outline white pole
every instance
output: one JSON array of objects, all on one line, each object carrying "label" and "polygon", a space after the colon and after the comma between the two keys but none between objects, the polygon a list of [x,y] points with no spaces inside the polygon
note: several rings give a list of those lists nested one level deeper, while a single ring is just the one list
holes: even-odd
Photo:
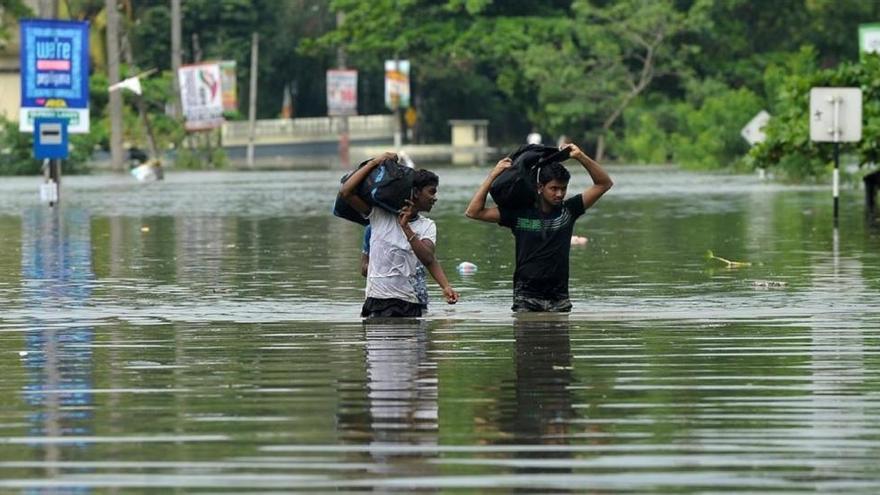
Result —
[{"label": "white pole", "polygon": [[835,95],[832,99],[833,113],[832,130],[834,142],[834,159],[833,182],[833,215],[835,227],[837,225],[839,214],[839,144],[841,136],[840,121],[839,122],[840,112],[840,106],[842,102],[842,97]]}]

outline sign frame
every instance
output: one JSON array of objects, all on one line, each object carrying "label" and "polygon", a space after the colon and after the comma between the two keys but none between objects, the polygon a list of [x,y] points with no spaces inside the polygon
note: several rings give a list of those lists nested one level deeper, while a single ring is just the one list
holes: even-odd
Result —
[{"label": "sign frame", "polygon": [[199,131],[215,129],[222,126],[225,122],[221,83],[220,63],[216,62],[202,62],[202,63],[182,65],[178,70],[178,77],[182,112],[185,119],[185,131]]},{"label": "sign frame", "polygon": [[40,117],[69,119],[68,133],[88,133],[90,129],[89,112],[89,22],[45,19],[24,19],[19,22],[20,32],[20,62],[21,72],[19,130],[23,132],[34,133],[34,120]]},{"label": "sign frame", "polygon": [[867,54],[874,53],[880,54],[880,23],[870,23],[866,24],[860,24],[858,29],[859,47],[859,54],[860,58]]},{"label": "sign frame", "polygon": [[740,134],[751,146],[766,141],[766,136],[764,129],[772,116],[765,110],[761,110],[743,127]]},{"label": "sign frame", "polygon": [[810,139],[815,142],[856,142],[861,140],[862,134],[862,92],[860,87],[813,87],[810,92],[810,109],[809,113],[810,125]]}]

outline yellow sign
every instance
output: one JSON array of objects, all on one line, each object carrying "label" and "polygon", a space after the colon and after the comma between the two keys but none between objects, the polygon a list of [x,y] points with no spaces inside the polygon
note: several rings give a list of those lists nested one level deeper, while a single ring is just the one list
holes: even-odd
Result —
[{"label": "yellow sign", "polygon": [[410,128],[414,127],[418,119],[417,113],[413,107],[409,107],[405,113],[404,117],[407,125]]}]

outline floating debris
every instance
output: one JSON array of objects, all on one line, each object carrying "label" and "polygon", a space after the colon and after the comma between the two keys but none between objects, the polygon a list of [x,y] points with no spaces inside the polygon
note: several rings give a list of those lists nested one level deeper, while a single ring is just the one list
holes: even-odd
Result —
[{"label": "floating debris", "polygon": [[457,271],[461,274],[470,274],[475,273],[478,269],[477,265],[473,263],[465,261],[460,263],[457,267]]},{"label": "floating debris", "polygon": [[711,250],[708,250],[706,254],[707,259],[712,259],[720,261],[726,264],[727,268],[734,268],[747,267],[752,266],[750,262],[733,261],[728,259],[716,256],[714,254]]},{"label": "floating debris", "polygon": [[788,286],[787,282],[780,281],[766,280],[756,280],[752,282],[753,288],[763,289],[767,289],[784,288]]},{"label": "floating debris", "polygon": [[588,242],[588,238],[580,236],[571,236],[571,245],[586,245]]}]

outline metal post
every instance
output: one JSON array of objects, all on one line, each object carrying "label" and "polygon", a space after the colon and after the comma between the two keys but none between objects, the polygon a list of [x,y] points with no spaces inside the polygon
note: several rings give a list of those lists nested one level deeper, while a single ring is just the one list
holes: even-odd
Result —
[{"label": "metal post", "polygon": [[258,52],[259,34],[254,32],[252,36],[250,79],[249,98],[249,126],[247,150],[247,165],[250,169],[254,167],[254,144],[255,138],[256,116],[258,57]]},{"label": "metal post", "polygon": [[61,159],[49,159],[49,176],[50,182],[54,181],[56,193],[56,199],[54,203],[50,200],[49,205],[51,207],[60,203],[61,195]]},{"label": "metal post", "polygon": [[833,216],[835,227],[838,223],[839,213],[839,142],[834,142],[834,160],[833,183]]},{"label": "metal post", "polygon": [[841,96],[837,96],[832,99],[833,112],[832,131],[834,142],[834,159],[833,182],[833,219],[835,228],[838,224],[839,212],[839,143],[841,136],[840,122],[839,121],[840,107],[842,100]]}]

